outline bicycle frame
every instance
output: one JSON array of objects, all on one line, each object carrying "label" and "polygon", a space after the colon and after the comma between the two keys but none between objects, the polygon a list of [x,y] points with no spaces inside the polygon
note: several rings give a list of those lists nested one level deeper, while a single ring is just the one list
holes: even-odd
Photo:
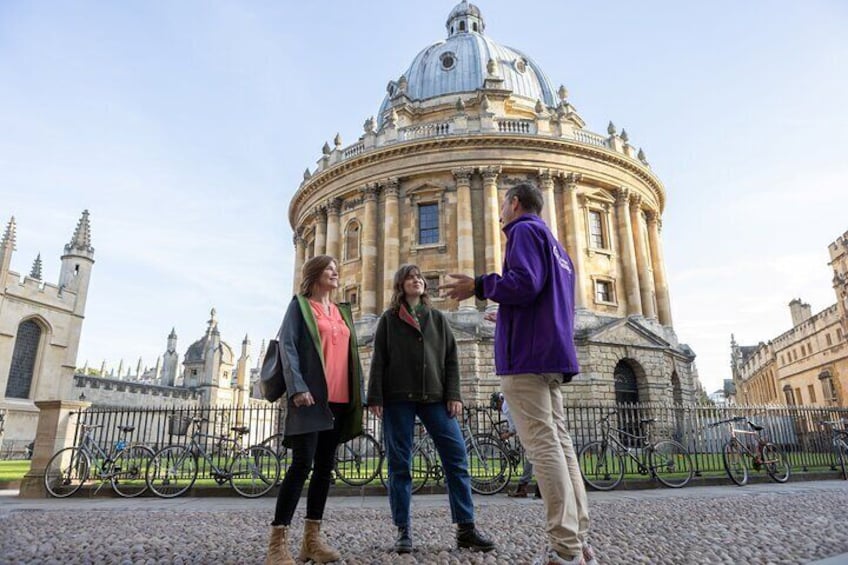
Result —
[{"label": "bicycle frame", "polygon": [[[769,459],[767,460],[763,458],[763,447],[769,442],[760,434],[760,430],[753,429],[747,430],[735,428],[732,422],[729,425],[730,437],[730,441],[741,448],[744,453],[754,461],[756,465],[774,464],[779,462],[779,459]],[[747,436],[753,436],[757,442],[756,450],[750,449],[748,445],[736,436],[741,434]],[[749,420],[745,419],[746,424],[750,426],[755,425]]]},{"label": "bicycle frame", "polygon": [[[653,449],[653,444],[648,435],[634,434],[611,425],[607,419],[603,419],[602,424],[606,429],[604,433],[603,441],[613,445],[616,452],[622,455],[626,455],[636,463],[640,473],[648,473],[654,476],[654,471],[647,464],[647,455],[649,451]],[[620,440],[615,437],[614,433],[622,434],[634,440],[638,441],[640,445],[638,449],[643,449],[642,456],[638,457],[633,453],[634,448],[626,446]]]}]

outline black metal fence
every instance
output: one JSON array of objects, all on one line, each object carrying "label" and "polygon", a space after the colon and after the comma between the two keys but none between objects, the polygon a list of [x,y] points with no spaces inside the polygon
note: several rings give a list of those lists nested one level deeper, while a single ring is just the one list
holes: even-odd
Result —
[{"label": "black metal fence", "polygon": [[[711,426],[716,422],[743,415],[764,428],[763,436],[783,448],[794,472],[834,470],[835,464],[829,430],[819,425],[818,421],[848,418],[848,409],[786,406],[737,406],[585,403],[564,405],[566,423],[577,450],[589,442],[601,438],[600,419],[611,414],[610,422],[614,427],[636,434],[646,433],[655,440],[671,438],[685,445],[692,455],[696,476],[723,473],[722,449],[729,436],[729,426]],[[245,445],[258,444],[274,434],[283,432],[285,416],[284,407],[269,404],[246,407],[136,408],[91,408],[77,417],[75,443],[80,439],[79,423],[102,426],[95,431],[95,439],[108,451],[121,437],[117,426],[132,426],[136,429],[125,440],[145,444],[155,450],[167,445],[188,443],[193,429],[189,424],[192,418],[202,418],[200,442],[208,453],[226,457],[226,443],[219,440],[219,436],[232,436],[232,426],[247,426],[251,430],[242,440]],[[473,434],[495,433],[492,426],[504,423],[501,414],[492,406],[482,405],[467,410],[466,431]],[[367,411],[364,421],[366,431],[382,442],[381,422]],[[637,473],[634,462],[627,460],[626,473]],[[647,419],[655,419],[650,425],[642,422]],[[204,461],[201,465],[201,474],[206,470]],[[628,437],[622,436],[626,446]]]}]

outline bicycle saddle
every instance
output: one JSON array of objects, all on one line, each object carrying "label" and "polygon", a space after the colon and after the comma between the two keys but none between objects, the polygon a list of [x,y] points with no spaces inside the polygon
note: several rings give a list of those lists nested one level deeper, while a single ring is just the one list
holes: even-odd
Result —
[{"label": "bicycle saddle", "polygon": [[758,432],[764,430],[764,427],[762,426],[757,425],[751,422],[749,422],[749,426],[754,430]]},{"label": "bicycle saddle", "polygon": [[126,433],[130,433],[134,431],[135,427],[133,426],[123,426],[119,425],[118,428],[120,432]]},{"label": "bicycle saddle", "polygon": [[235,426],[231,428],[232,431],[240,435],[244,435],[249,433],[249,427],[245,426]]},{"label": "bicycle saddle", "polygon": [[648,419],[643,419],[639,421],[643,424],[650,424],[655,422],[656,420],[656,418],[650,418]]}]

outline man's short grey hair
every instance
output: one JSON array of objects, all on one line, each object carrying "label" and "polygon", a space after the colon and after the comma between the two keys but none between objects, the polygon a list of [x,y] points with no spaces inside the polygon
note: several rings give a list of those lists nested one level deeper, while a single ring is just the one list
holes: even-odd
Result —
[{"label": "man's short grey hair", "polygon": [[506,194],[506,198],[510,201],[513,197],[517,198],[523,210],[526,212],[538,215],[541,213],[544,202],[543,196],[540,190],[532,184],[524,182],[509,188]]}]

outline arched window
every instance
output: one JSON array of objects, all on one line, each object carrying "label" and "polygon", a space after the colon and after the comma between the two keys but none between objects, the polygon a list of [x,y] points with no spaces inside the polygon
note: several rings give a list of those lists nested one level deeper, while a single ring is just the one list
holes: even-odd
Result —
[{"label": "arched window", "polygon": [[466,29],[464,20],[459,23],[459,31],[463,32]]},{"label": "arched window", "polygon": [[641,427],[640,416],[637,404],[639,400],[639,395],[636,375],[631,366],[626,361],[620,360],[614,370],[615,401],[619,405],[618,416],[618,427],[626,433],[620,434],[620,441],[629,446],[636,446],[639,442],[633,436],[641,435]]},{"label": "arched window", "polygon": [[34,370],[41,338],[42,328],[33,320],[26,320],[19,325],[15,343],[5,395],[9,398],[20,398],[29,399],[31,390]]},{"label": "arched window", "polygon": [[344,235],[344,260],[355,260],[360,258],[360,225],[356,220],[352,220],[346,227]]}]

